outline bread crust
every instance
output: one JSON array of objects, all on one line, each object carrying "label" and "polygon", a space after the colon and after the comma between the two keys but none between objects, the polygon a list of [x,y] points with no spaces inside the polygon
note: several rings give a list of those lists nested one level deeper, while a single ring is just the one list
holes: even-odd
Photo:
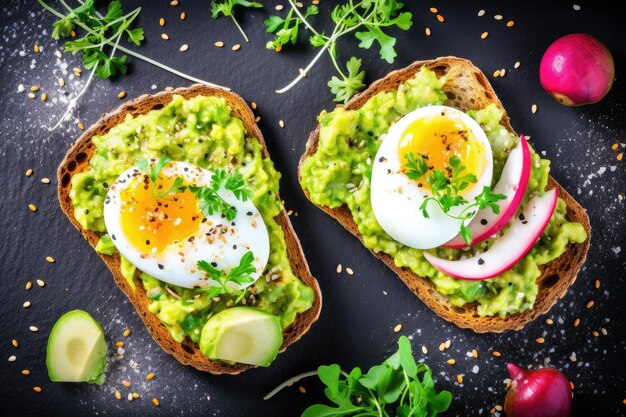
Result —
[{"label": "bread crust", "polygon": [[[567,204],[566,220],[581,223],[588,234],[586,241],[579,244],[571,244],[565,253],[550,263],[540,266],[541,275],[537,280],[539,291],[533,308],[522,313],[510,314],[503,318],[496,316],[479,317],[476,302],[460,307],[453,306],[445,295],[437,291],[431,280],[417,275],[409,269],[396,266],[393,257],[385,253],[370,251],[396,273],[409,289],[440,317],[463,328],[467,328],[479,333],[491,332],[498,333],[509,330],[519,330],[540,315],[544,314],[561,298],[566,294],[567,290],[573,283],[586,257],[590,242],[591,228],[586,211],[551,175],[548,182],[548,188],[558,188],[559,197]],[[448,97],[444,104],[466,111],[483,108],[490,104],[494,104],[504,112],[501,122],[507,130],[515,134],[505,110],[485,75],[468,60],[450,56],[423,61],[417,61],[407,67],[390,73],[385,77],[372,83],[369,88],[351,99],[344,107],[349,110],[359,109],[373,96],[379,92],[396,90],[400,84],[411,78],[424,66],[435,72],[439,78],[445,77],[444,91]],[[363,243],[363,239],[348,207],[344,205],[337,208],[331,208],[318,205],[318,207],[336,220]],[[301,168],[303,161],[317,150],[320,130],[319,124],[310,135],[306,144],[306,149],[300,160],[298,174],[301,181]],[[306,197],[310,200],[308,191],[304,190]]]},{"label": "bread crust", "polygon": [[[58,198],[63,211],[92,247],[96,246],[101,234],[81,227],[74,215],[74,209],[69,194],[71,187],[72,176],[87,169],[95,148],[91,140],[93,136],[103,134],[116,125],[124,121],[127,114],[137,116],[162,107],[170,103],[174,95],[180,95],[187,99],[197,96],[215,96],[224,98],[231,108],[234,116],[241,119],[248,135],[257,138],[263,147],[262,153],[264,158],[270,158],[261,132],[255,122],[252,111],[240,96],[229,91],[197,84],[186,88],[180,88],[151,95],[144,95],[123,104],[113,111],[104,115],[79,138],[68,151],[58,170]],[[117,285],[129,299],[146,326],[151,335],[164,351],[170,354],[183,364],[214,374],[237,374],[255,366],[243,364],[230,365],[219,361],[210,360],[201,353],[197,344],[187,338],[181,343],[174,341],[163,323],[147,309],[151,301],[147,296],[138,272],[133,279],[136,286],[135,291],[121,274],[119,254],[109,255],[98,253],[110,270]],[[297,315],[295,321],[283,331],[283,342],[281,352],[302,337],[319,316],[322,300],[320,288],[316,280],[311,274],[299,242],[284,208],[275,219],[284,232],[289,260],[295,275],[314,291],[314,302],[310,309]]]}]

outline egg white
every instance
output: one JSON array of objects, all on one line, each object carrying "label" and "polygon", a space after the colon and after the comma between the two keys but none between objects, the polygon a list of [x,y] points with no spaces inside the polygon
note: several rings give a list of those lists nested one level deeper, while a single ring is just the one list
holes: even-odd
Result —
[{"label": "egg white", "polygon": [[[467,188],[463,195],[467,201],[471,201],[482,192],[483,186],[490,186],[493,170],[493,163],[491,147],[485,133],[476,121],[463,112],[448,106],[426,106],[418,109],[406,115],[390,128],[383,138],[375,159],[372,171],[370,196],[374,215],[384,231],[397,241],[409,247],[420,249],[430,249],[444,244],[459,233],[461,221],[445,215],[432,200],[427,206],[429,218],[424,217],[419,208],[425,198],[432,196],[429,191],[419,187],[415,181],[408,178],[403,172],[398,153],[398,147],[404,131],[416,120],[445,112],[446,117],[461,121],[472,133],[474,137],[483,147],[485,164],[481,175],[476,183]],[[451,209],[451,214],[458,215],[466,205]]]},{"label": "egg white", "polygon": [[[164,282],[187,288],[212,286],[217,284],[197,268],[197,262],[203,260],[214,263],[216,267],[228,271],[239,264],[241,257],[248,251],[252,251],[254,255],[253,264],[256,270],[252,275],[255,280],[259,278],[267,265],[270,250],[268,233],[264,222],[258,210],[250,200],[243,202],[239,200],[229,191],[222,188],[217,192],[225,201],[237,209],[237,216],[230,222],[219,213],[204,216],[207,220],[201,223],[193,238],[171,243],[159,253],[147,253],[139,250],[133,246],[123,232],[121,225],[121,217],[122,203],[119,194],[130,185],[134,176],[143,175],[136,166],[122,173],[108,191],[104,208],[104,219],[107,230],[115,246],[120,253],[140,270]],[[212,172],[184,162],[172,162],[161,171],[167,177],[180,176],[189,184],[200,186],[207,186],[211,184]],[[219,237],[210,243],[206,234],[213,232]],[[240,286],[230,283],[233,288],[239,289],[253,284]]]}]

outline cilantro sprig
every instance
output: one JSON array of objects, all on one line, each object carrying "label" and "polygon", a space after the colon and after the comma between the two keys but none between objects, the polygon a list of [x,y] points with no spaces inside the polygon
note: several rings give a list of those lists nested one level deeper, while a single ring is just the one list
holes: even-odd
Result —
[{"label": "cilantro sprig", "polygon": [[[217,268],[207,261],[203,260],[197,262],[197,267],[207,275],[207,277],[217,282],[219,284],[205,289],[201,289],[198,291],[206,292],[209,297],[216,297],[223,294],[233,295],[235,290],[227,284],[231,283],[240,286],[249,284],[255,281],[252,275],[256,270],[253,264],[254,256],[252,251],[248,251],[242,257],[238,265],[234,267],[227,273],[222,269]],[[240,293],[236,303],[238,303],[244,294]]]},{"label": "cilantro sprig", "polygon": [[396,39],[385,32],[389,28],[394,27],[407,31],[412,25],[412,13],[402,11],[404,4],[397,1],[381,0],[350,0],[336,6],[331,13],[331,18],[335,25],[333,31],[328,35],[316,30],[308,20],[310,16],[316,15],[319,11],[316,6],[309,6],[303,16],[293,0],[288,0],[291,8],[285,19],[272,15],[265,22],[267,32],[275,35],[274,40],[267,43],[267,48],[280,51],[285,44],[296,44],[301,23],[311,31],[309,41],[312,46],[321,50],[291,83],[276,92],[285,93],[304,78],[326,50],[339,76],[332,77],[328,84],[336,102],[346,102],[365,86],[363,82],[365,74],[361,69],[361,61],[355,57],[350,58],[346,64],[346,70],[341,69],[337,61],[337,40],[351,31],[360,42],[359,48],[369,49],[378,44],[380,58],[391,64],[397,55],[395,48]]},{"label": "cilantro sprig", "polygon": [[359,416],[383,417],[396,416],[407,417],[434,416],[447,410],[452,400],[451,393],[444,390],[437,392],[430,367],[423,363],[417,364],[413,356],[410,342],[407,337],[401,336],[398,341],[398,351],[381,363],[370,368],[365,374],[357,367],[348,372],[342,370],[338,364],[320,366],[316,372],[309,372],[289,379],[263,398],[268,400],[285,387],[305,377],[317,375],[325,387],[324,394],[334,405],[318,404],[311,405],[303,412],[302,417]]},{"label": "cilantro sprig", "polygon": [[[466,166],[461,165],[461,160],[458,156],[454,155],[449,158],[446,173],[442,170],[431,170],[428,166],[426,159],[422,155],[417,156],[409,151],[405,156],[406,162],[404,166],[407,177],[413,180],[424,180],[431,190],[432,196],[425,199],[420,206],[423,216],[429,218],[428,206],[430,202],[436,203],[443,213],[449,217],[461,220],[460,234],[466,244],[470,245],[472,238],[471,233],[467,227],[467,223],[477,211],[488,207],[497,215],[501,208],[496,202],[507,197],[501,194],[494,194],[489,186],[484,186],[482,191],[470,202],[459,194],[469,186],[477,182],[476,175],[467,172]],[[451,214],[452,208],[466,205],[461,212],[456,215]]]},{"label": "cilantro sprig", "polygon": [[211,4],[211,8],[212,16],[214,19],[219,17],[221,13],[221,15],[226,16],[231,18],[235,25],[242,35],[246,42],[250,42],[247,36],[236,19],[234,15],[234,7],[239,6],[249,8],[261,8],[264,6],[260,3],[251,1],[243,0],[228,0],[220,1],[212,0]]}]

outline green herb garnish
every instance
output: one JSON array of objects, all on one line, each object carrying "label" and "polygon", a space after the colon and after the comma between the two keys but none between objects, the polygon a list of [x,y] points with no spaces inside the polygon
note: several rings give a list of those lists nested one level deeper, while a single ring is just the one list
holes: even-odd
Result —
[{"label": "green herb garnish", "polygon": [[289,0],[291,10],[284,19],[277,16],[271,16],[265,22],[267,32],[275,35],[275,39],[267,44],[267,48],[279,51],[287,43],[296,44],[300,23],[304,24],[312,33],[309,39],[311,46],[322,49],[291,83],[276,92],[282,93],[287,91],[303,78],[320,58],[324,51],[328,52],[339,77],[335,76],[327,83],[337,102],[346,102],[365,86],[363,82],[365,74],[360,69],[361,61],[353,56],[346,64],[347,73],[337,64],[337,40],[351,31],[360,42],[359,47],[369,49],[377,42],[380,58],[392,64],[397,54],[394,47],[397,40],[383,31],[393,26],[406,31],[412,26],[412,13],[402,12],[403,4],[394,0],[350,0],[335,7],[330,16],[335,25],[330,35],[317,31],[307,19],[313,15],[318,14],[317,6],[309,6],[303,16],[293,0]]},{"label": "green herb garnish", "polygon": [[[431,191],[432,196],[424,199],[420,207],[424,217],[429,219],[428,206],[429,202],[434,202],[439,206],[443,213],[452,218],[462,220],[459,233],[467,245],[471,243],[471,233],[465,223],[472,218],[476,211],[490,207],[495,214],[499,214],[500,206],[495,202],[506,199],[505,195],[492,193],[490,186],[484,186],[482,191],[471,203],[459,194],[471,184],[475,184],[477,180],[476,175],[466,172],[466,167],[461,164],[461,159],[457,156],[451,156],[448,161],[447,173],[441,170],[430,170],[424,156],[416,157],[414,153],[410,152],[405,154],[406,163],[404,164],[405,174],[409,179],[416,180],[424,179]],[[462,205],[468,205],[457,215],[451,214],[449,210]]]},{"label": "green herb garnish", "polygon": [[[206,292],[209,297],[215,297],[223,294],[232,295],[238,292],[229,287],[227,283],[232,283],[240,286],[254,282],[252,275],[256,270],[253,264],[254,256],[252,252],[248,251],[241,258],[239,264],[231,269],[227,274],[223,269],[219,269],[208,262],[203,260],[197,262],[197,267],[207,275],[211,279],[218,282],[218,286],[212,286],[205,289],[199,289],[198,291]],[[239,294],[239,296],[236,302],[237,304],[245,294]]]},{"label": "green herb garnish", "polygon": [[178,322],[178,323],[185,334],[190,334],[192,331],[203,323],[203,320],[199,317],[193,314],[189,314],[182,320]]},{"label": "green herb garnish", "polygon": [[242,35],[246,42],[250,42],[247,36],[239,24],[234,15],[233,7],[238,6],[249,8],[261,8],[264,6],[257,2],[253,2],[245,0],[228,0],[220,1],[212,0],[211,6],[212,18],[218,18],[222,13],[222,15],[230,17]]},{"label": "green herb garnish", "polygon": [[148,175],[152,183],[152,188],[151,192],[152,196],[156,198],[165,199],[170,194],[182,191],[184,187],[181,187],[184,181],[182,177],[176,177],[173,182],[165,191],[161,192],[156,191],[158,187],[157,184],[159,175],[162,170],[171,160],[167,155],[163,155],[155,164],[150,164],[150,162],[146,160],[139,160],[135,163],[139,169]]},{"label": "green herb garnish", "polygon": [[316,404],[309,407],[303,412],[302,417],[358,416],[367,417],[385,417],[396,416],[403,417],[434,416],[447,410],[452,400],[451,393],[444,390],[437,393],[431,370],[426,364],[417,364],[413,356],[409,339],[402,335],[398,341],[398,351],[388,358],[382,364],[373,366],[364,375],[359,367],[353,369],[348,373],[344,371],[336,364],[318,367],[317,373],[311,372],[299,375],[286,381],[263,398],[268,400],[285,387],[305,377],[317,375],[325,387],[324,393],[334,405]]}]

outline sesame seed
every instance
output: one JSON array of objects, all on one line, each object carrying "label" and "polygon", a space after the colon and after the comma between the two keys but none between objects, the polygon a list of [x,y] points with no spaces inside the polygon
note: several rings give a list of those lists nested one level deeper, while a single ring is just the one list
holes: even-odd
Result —
[{"label": "sesame seed", "polygon": [[30,301],[27,301],[23,303],[23,308],[27,308],[30,307],[31,303]]},{"label": "sesame seed", "polygon": [[551,319],[549,318],[545,320],[546,324],[551,325],[555,322]]},{"label": "sesame seed", "polygon": [[37,211],[37,207],[33,204],[29,204],[28,206],[29,208],[32,212],[36,212]]},{"label": "sesame seed", "polygon": [[78,122],[77,125],[77,127],[81,130],[85,129],[84,128],[84,126],[82,122]]},{"label": "sesame seed", "polygon": [[484,39],[483,40],[487,38],[489,34],[488,35],[488,31],[487,33],[486,31],[482,33],[480,37],[482,38],[480,39]]},{"label": "sesame seed", "polygon": [[80,76],[81,72],[82,74],[82,69],[78,67],[75,67],[71,70],[78,76]]},{"label": "sesame seed", "polygon": [[180,16],[180,20],[185,20],[186,18],[186,14],[185,12],[181,12]]},{"label": "sesame seed", "polygon": [[130,329],[126,329],[123,333],[124,338],[125,337],[127,337],[131,334],[131,330]]},{"label": "sesame seed", "polygon": [[126,387],[130,387],[131,383],[129,381],[123,380],[121,381],[122,385],[124,385]]},{"label": "sesame seed", "polygon": [[255,102],[251,102],[251,108],[253,109],[257,109],[257,104]]},{"label": "sesame seed", "polygon": [[33,48],[33,49],[35,53],[39,53],[40,52],[40,48],[38,44],[35,44]]},{"label": "sesame seed", "polygon": [[132,401],[133,397],[131,393],[129,393],[127,397],[128,401]]},{"label": "sesame seed", "polygon": [[152,398],[152,403],[157,407],[159,407],[160,404],[158,399],[156,398]]},{"label": "sesame seed", "polygon": [[451,341],[449,340],[447,340],[444,345],[445,345],[446,349],[449,348],[450,348],[451,344]]},{"label": "sesame seed", "polygon": [[596,289],[600,288],[600,281],[597,279],[596,278],[594,285]]},{"label": "sesame seed", "polygon": [[256,124],[257,123],[261,120],[261,117],[260,116],[256,116],[254,120]]},{"label": "sesame seed", "polygon": [[13,347],[17,348],[19,345],[18,341],[16,339],[12,339],[11,344],[12,342]]},{"label": "sesame seed", "polygon": [[55,51],[55,55],[57,58],[61,58],[62,57],[62,53],[58,50]]},{"label": "sesame seed", "polygon": [[299,390],[300,393],[305,394],[306,394],[306,390],[303,386],[299,386],[298,390]]},{"label": "sesame seed", "polygon": [[120,341],[119,341],[115,343],[115,346],[118,347],[122,347],[124,346],[124,342]]},{"label": "sesame seed", "polygon": [[617,144],[619,143],[615,143],[612,145],[612,149],[615,150],[617,150],[619,145]]},{"label": "sesame seed", "polygon": [[346,273],[349,275],[353,275],[354,273],[354,272],[351,268],[347,267],[346,269]]},{"label": "sesame seed", "polygon": [[27,290],[30,290],[32,287],[32,282],[28,281],[25,286],[26,291]]},{"label": "sesame seed", "polygon": [[532,104],[531,109],[531,111],[533,114],[536,113],[537,109],[537,105],[536,104]]},{"label": "sesame seed", "polygon": [[218,41],[214,43],[214,46],[220,48],[222,48],[224,46],[224,42],[220,41]]},{"label": "sesame seed", "polygon": [[58,81],[58,83],[60,87],[64,87],[65,85],[65,80],[63,78],[59,78]]},{"label": "sesame seed", "polygon": [[41,181],[40,179],[41,183],[45,184],[49,184],[51,182],[49,178],[44,177],[43,179],[42,177]]},{"label": "sesame seed", "polygon": [[401,324],[397,324],[393,329],[394,332],[397,333],[401,331],[402,327],[402,325]]},{"label": "sesame seed", "polygon": [[286,127],[285,126],[285,124],[283,120],[279,120],[279,126],[282,128]]},{"label": "sesame seed", "polygon": [[599,332],[594,330],[593,332],[592,330],[592,335],[595,337],[599,337]]},{"label": "sesame seed", "polygon": [[521,64],[520,61],[516,61],[514,65],[514,68],[517,69],[519,68]]},{"label": "sesame seed", "polygon": [[36,282],[38,285],[38,286],[43,287],[45,286],[45,282],[43,280],[39,279],[37,279]]},{"label": "sesame seed", "polygon": [[619,153],[617,156],[617,160],[620,161],[623,159],[623,153]]},{"label": "sesame seed", "polygon": [[500,70],[500,77],[504,77],[506,73],[506,68],[505,70],[504,68]]},{"label": "sesame seed", "polygon": [[438,13],[436,17],[439,22],[443,23],[445,20],[443,16],[439,14]]},{"label": "sesame seed", "polygon": [[139,394],[135,392],[133,394],[132,392],[132,397],[135,399],[139,398]]},{"label": "sesame seed", "polygon": [[570,387],[573,391],[575,387],[573,382],[569,381],[570,385]]},{"label": "sesame seed", "polygon": [[42,391],[41,387],[37,386],[33,387],[33,390],[38,393],[40,393]]},{"label": "sesame seed", "polygon": [[573,8],[575,11],[579,11],[581,8],[581,6],[577,4],[573,4]]},{"label": "sesame seed", "polygon": [[456,378],[458,383],[461,384],[463,383],[463,379],[462,375],[457,375],[457,377]]},{"label": "sesame seed", "polygon": [[501,15],[495,15],[494,18],[495,20],[499,20],[498,21],[503,19],[503,16]]},{"label": "sesame seed", "polygon": [[575,354],[571,354],[570,356],[569,354],[569,360],[572,362],[576,362],[577,360],[576,356]]},{"label": "sesame seed", "polygon": [[283,10],[284,6],[282,5],[276,5],[275,8],[275,10],[279,11]]},{"label": "sesame seed", "polygon": [[125,98],[127,93],[124,91],[120,91],[122,92],[118,93],[117,97],[120,99],[121,99]]},{"label": "sesame seed", "polygon": [[496,70],[493,74],[493,77],[496,78],[500,76],[500,70]]},{"label": "sesame seed", "polygon": [[11,355],[8,359],[9,362],[13,362],[17,360],[15,359],[17,359],[15,355]]},{"label": "sesame seed", "polygon": [[160,18],[159,20],[159,24],[161,27],[165,26],[166,21],[165,20],[164,18]]},{"label": "sesame seed", "polygon": [[173,0],[170,2],[170,6],[174,6],[173,7],[177,6],[179,2],[177,1],[179,0]]},{"label": "sesame seed", "polygon": [[429,27],[427,27],[426,26],[425,31],[426,36],[430,36],[431,35],[431,31]]},{"label": "sesame seed", "polygon": [[472,349],[472,355],[474,358],[478,358],[478,351],[476,349]]},{"label": "sesame seed", "polygon": [[55,263],[54,257],[53,259],[51,256],[48,256],[45,258],[48,263]]},{"label": "sesame seed", "polygon": [[319,4],[319,0],[312,0],[312,4],[314,5],[318,5]]},{"label": "sesame seed", "polygon": [[36,85],[32,85],[30,90],[33,92],[35,92],[39,91],[40,87]]},{"label": "sesame seed", "polygon": [[448,365],[454,365],[456,364],[456,360],[454,359],[448,359],[447,362]]},{"label": "sesame seed", "polygon": [[28,169],[25,173],[25,176],[29,177],[33,174],[33,170],[32,169]]},{"label": "sesame seed", "polygon": [[29,326],[29,330],[32,332],[38,332],[39,329],[35,326]]},{"label": "sesame seed", "polygon": [[480,17],[484,16],[485,12],[486,11],[481,9],[477,14],[478,17]]},{"label": "sesame seed", "polygon": [[121,394],[120,392],[116,390],[114,396],[115,394],[115,398],[119,400],[121,399]]},{"label": "sesame seed", "polygon": [[31,92],[32,93],[28,93],[28,98],[33,99],[35,98],[35,94]]},{"label": "sesame seed", "polygon": [[301,2],[297,2],[295,3],[298,8],[302,8],[303,7],[303,3]]},{"label": "sesame seed", "polygon": [[594,303],[594,301],[593,300],[589,300],[586,304],[586,308],[588,308],[588,309],[593,307]]},{"label": "sesame seed", "polygon": [[580,318],[576,318],[573,324],[575,326],[573,327],[578,327],[580,323],[581,319],[580,321]]},{"label": "sesame seed", "polygon": [[165,33],[162,33],[161,36],[162,39],[165,40],[169,40],[169,35]]},{"label": "sesame seed", "polygon": [[601,333],[605,336],[609,335],[608,334],[608,330],[607,332],[606,328],[602,327],[604,328],[601,328]]},{"label": "sesame seed", "polygon": [[178,49],[182,52],[184,52],[188,50],[189,48],[188,44],[184,44]]},{"label": "sesame seed", "polygon": [[438,9],[434,7],[432,7],[428,10],[430,10],[430,12],[435,14],[438,13]]},{"label": "sesame seed", "polygon": [[439,351],[443,352],[445,349],[445,343],[442,342],[439,346]]},{"label": "sesame seed", "polygon": [[498,351],[493,351],[492,354],[494,357],[500,357],[501,355],[502,354]]},{"label": "sesame seed", "polygon": [[27,369],[25,369],[21,371],[22,375],[28,376],[29,374],[30,376],[30,371]]},{"label": "sesame seed", "polygon": [[336,268],[336,272],[339,273],[343,272],[342,271],[342,265],[340,264],[338,264]]},{"label": "sesame seed", "polygon": [[427,348],[426,346],[422,346],[421,349],[423,354],[427,354],[428,352]]},{"label": "sesame seed", "polygon": [[146,380],[152,380],[154,378],[155,374],[154,373],[150,373],[146,376]]},{"label": "sesame seed", "polygon": [[508,27],[512,27],[514,26],[514,22],[515,21],[511,20],[507,22],[506,25]]},{"label": "sesame seed", "polygon": [[504,408],[500,405],[497,405],[494,407],[496,411],[502,411],[503,409]]},{"label": "sesame seed", "polygon": [[542,337],[538,337],[540,338],[536,338],[535,341],[535,342],[539,344],[543,344],[545,341],[546,340]]},{"label": "sesame seed", "polygon": [[47,93],[43,93],[41,97],[41,101],[44,102],[46,102],[48,97]]},{"label": "sesame seed", "polygon": [[238,51],[241,47],[241,45],[240,44],[236,44],[232,46],[231,50],[234,51]]}]

